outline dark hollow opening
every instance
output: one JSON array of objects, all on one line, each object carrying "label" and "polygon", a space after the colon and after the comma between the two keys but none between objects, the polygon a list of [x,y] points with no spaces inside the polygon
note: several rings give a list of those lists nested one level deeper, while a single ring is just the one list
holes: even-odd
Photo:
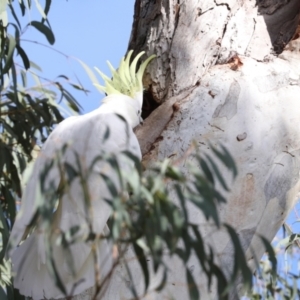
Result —
[{"label": "dark hollow opening", "polygon": [[151,91],[151,87],[149,91],[144,91],[143,100],[142,114],[142,118],[145,119],[157,108],[160,104],[155,101],[153,97]]}]

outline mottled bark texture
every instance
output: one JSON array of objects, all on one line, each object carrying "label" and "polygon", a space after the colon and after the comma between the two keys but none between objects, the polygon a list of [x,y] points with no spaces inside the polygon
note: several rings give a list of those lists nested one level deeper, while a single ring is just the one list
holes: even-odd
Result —
[{"label": "mottled bark texture", "polygon": [[[176,159],[182,157],[193,141],[198,144],[201,152],[209,151],[210,145],[224,144],[235,159],[239,173],[237,179],[231,184],[231,178],[226,178],[231,185],[231,192],[226,194],[228,203],[219,209],[221,220],[230,224],[238,231],[250,265],[254,267],[254,256],[259,259],[265,251],[256,234],[261,234],[271,241],[295,202],[299,190],[300,152],[300,61],[299,25],[300,0],[185,0],[136,0],[135,15],[129,47],[137,52],[145,50],[148,55],[154,53],[158,56],[150,65],[145,81],[151,91],[145,95],[147,115],[144,126],[137,131],[146,164],[169,157]],[[220,257],[220,265],[230,270],[233,257],[229,237],[223,232],[211,227],[200,214],[190,207],[189,212],[192,221],[197,223]],[[188,299],[187,289],[180,261],[170,260],[171,275],[163,295],[153,294],[151,299],[167,299],[171,295],[176,299]],[[192,258],[189,263],[201,291],[202,299],[215,299],[215,290],[207,291],[206,284],[196,259]],[[239,289],[238,285],[232,289],[231,299],[235,298]],[[227,176],[225,169],[222,175]],[[181,168],[185,167],[185,159]]]}]

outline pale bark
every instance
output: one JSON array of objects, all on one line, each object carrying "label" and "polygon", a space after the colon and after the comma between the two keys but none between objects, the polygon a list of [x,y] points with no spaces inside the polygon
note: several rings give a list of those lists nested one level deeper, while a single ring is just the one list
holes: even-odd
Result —
[{"label": "pale bark", "polygon": [[[137,52],[145,49],[148,55],[154,53],[158,57],[150,65],[145,81],[151,92],[145,95],[145,115],[151,114],[137,131],[143,154],[144,165],[169,157],[175,160],[180,159],[195,140],[201,152],[209,152],[210,145],[217,146],[222,143],[235,158],[239,173],[237,178],[233,183],[223,168],[223,174],[231,185],[231,191],[225,195],[228,203],[219,209],[221,220],[230,224],[238,231],[250,265],[254,268],[254,258],[259,259],[265,250],[256,235],[261,234],[271,241],[293,206],[299,190],[300,152],[300,41],[289,42],[296,33],[299,22],[300,0],[265,0],[257,1],[245,0],[159,0],[136,0],[135,15],[129,47]],[[203,233],[219,255],[219,262],[225,270],[231,268],[233,259],[232,247],[228,235],[221,231],[217,231],[190,205],[189,214],[192,221],[198,223]],[[145,299],[189,299],[184,270],[179,260],[169,259],[170,272],[167,286],[161,294],[150,292]],[[120,266],[104,299],[130,299],[129,287],[131,283]],[[197,261],[194,256],[188,263],[201,292],[201,299],[216,299],[216,289],[208,290]],[[138,264],[131,266],[138,292],[143,293],[143,278]],[[232,290],[230,299],[236,299],[239,284]],[[150,289],[155,288],[158,281],[158,276],[152,278]],[[180,166],[185,168],[186,158]],[[132,255],[129,250],[128,260]]]},{"label": "pale bark", "polygon": [[[220,216],[223,221],[233,225],[238,232],[247,255],[249,263],[254,268],[254,256],[258,259],[262,256],[264,249],[256,234],[261,234],[271,241],[293,206],[299,190],[300,152],[300,98],[300,43],[297,39],[288,44],[295,34],[299,23],[300,2],[296,0],[273,0],[257,1],[213,0],[199,0],[179,1],[171,0],[153,1],[139,0],[135,6],[135,18],[129,48],[137,51],[146,50],[148,55],[155,53],[158,57],[151,65],[145,82],[150,86],[151,92],[146,101],[149,107],[155,101],[161,104],[145,121],[144,126],[137,131],[143,152],[145,164],[169,157],[176,160],[185,153],[194,140],[203,152],[209,151],[210,145],[224,144],[235,159],[239,173],[237,178],[231,187],[231,192],[226,195],[228,204],[220,208]],[[190,218],[201,226],[202,232],[214,246],[216,252],[220,254],[220,263],[225,268],[230,268],[233,259],[229,238],[225,233],[213,231],[202,216],[190,207]],[[172,295],[176,299],[187,299],[187,290],[180,262],[173,259],[170,264],[172,270],[164,296]],[[195,277],[199,285],[203,299],[208,299],[209,295],[215,300],[215,289],[208,293],[205,289],[205,280],[194,257],[190,262]],[[162,295],[153,295],[153,299],[162,299]],[[185,168],[185,160],[181,167]],[[231,298],[235,298],[233,290]]]}]

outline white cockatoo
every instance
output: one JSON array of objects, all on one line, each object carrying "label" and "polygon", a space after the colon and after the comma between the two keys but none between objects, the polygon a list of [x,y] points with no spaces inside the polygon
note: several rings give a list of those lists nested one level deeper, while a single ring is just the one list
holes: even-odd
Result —
[{"label": "white cockatoo", "polygon": [[[111,194],[105,182],[99,173],[106,175],[116,186],[120,186],[116,172],[108,163],[100,160],[88,171],[93,160],[98,156],[105,153],[114,154],[118,161],[121,168],[129,170],[133,167],[133,162],[120,153],[126,149],[141,160],[141,151],[136,137],[132,129],[140,123],[143,98],[143,90],[142,79],[146,66],[154,58],[154,54],[145,60],[136,72],[137,62],[144,52],[139,53],[130,64],[132,50],[127,56],[122,59],[117,71],[108,63],[112,73],[112,79],[99,72],[105,82],[105,86],[96,86],[107,94],[99,108],[85,115],[69,117],[59,124],[48,138],[34,164],[33,170],[22,197],[21,207],[11,232],[9,254],[11,258],[14,272],[14,287],[19,290],[20,294],[31,297],[35,300],[44,299],[57,299],[65,296],[54,280],[47,264],[49,262],[46,244],[50,242],[55,269],[65,287],[68,294],[76,295],[95,285],[95,264],[98,269],[97,281],[102,279],[108,274],[113,264],[112,247],[105,239],[99,239],[92,245],[83,240],[75,242],[68,251],[56,242],[58,233],[67,232],[75,226],[80,226],[81,230],[92,231],[98,235],[108,233],[107,221],[111,213],[111,208],[104,199],[111,199]],[[52,217],[50,227],[51,234],[46,234],[41,221],[42,216],[35,218],[37,208],[48,204],[40,198],[44,196],[41,186],[41,177],[46,166],[59,156],[61,164],[54,164],[43,180],[44,189],[51,188],[57,191],[58,203],[56,211],[49,210]],[[82,179],[76,177],[64,192],[59,192],[64,179],[63,172],[60,166],[67,165],[78,171],[78,163],[81,168],[81,173],[85,174]],[[87,209],[86,201],[87,193],[90,205],[91,209]],[[84,180],[87,188],[82,188]],[[86,222],[92,216],[92,222]]]}]

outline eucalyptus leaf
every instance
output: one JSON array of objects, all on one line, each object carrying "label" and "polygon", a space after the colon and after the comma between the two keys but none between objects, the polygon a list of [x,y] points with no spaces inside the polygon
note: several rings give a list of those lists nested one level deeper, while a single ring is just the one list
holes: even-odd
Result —
[{"label": "eucalyptus leaf", "polygon": [[53,45],[55,42],[55,38],[53,33],[51,29],[47,26],[41,22],[35,21],[33,21],[28,24],[29,25],[34,27],[43,34],[51,45]]},{"label": "eucalyptus leaf", "polygon": [[26,70],[30,68],[30,62],[27,56],[27,55],[21,46],[17,45],[16,44],[16,48],[18,52],[18,53],[21,57],[23,61],[24,67]]},{"label": "eucalyptus leaf", "polygon": [[191,273],[187,267],[186,269],[186,275],[188,284],[188,288],[190,299],[191,300],[196,300],[200,299],[200,296],[198,288]]},{"label": "eucalyptus leaf", "polygon": [[16,41],[15,38],[10,35],[8,35],[8,40],[7,38],[8,45],[8,49],[7,53],[4,67],[2,71],[3,74],[7,74],[10,69],[13,63],[13,56],[16,45]]},{"label": "eucalyptus leaf", "polygon": [[149,285],[149,272],[146,257],[144,251],[137,243],[133,243],[133,246],[138,260],[140,265],[143,272],[145,284],[145,294],[147,290]]}]

